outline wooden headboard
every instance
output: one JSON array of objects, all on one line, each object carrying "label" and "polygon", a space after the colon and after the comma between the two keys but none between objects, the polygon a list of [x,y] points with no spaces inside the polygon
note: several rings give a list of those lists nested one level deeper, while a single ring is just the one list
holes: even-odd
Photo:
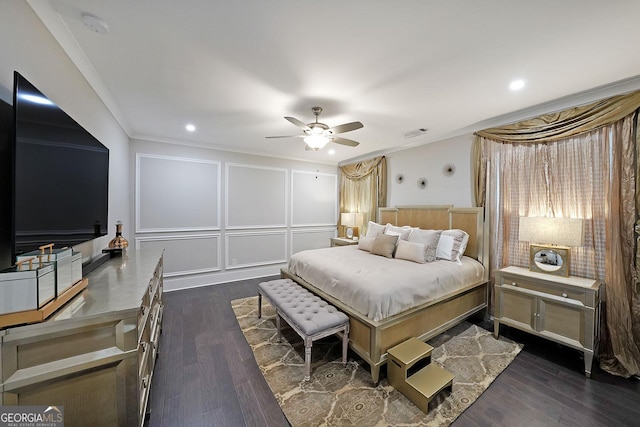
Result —
[{"label": "wooden headboard", "polygon": [[469,241],[464,255],[477,259],[484,265],[487,273],[489,268],[488,259],[488,234],[485,229],[484,214],[484,209],[480,207],[464,208],[456,208],[451,205],[422,205],[420,206],[398,206],[391,208],[379,208],[378,217],[378,223],[383,224],[390,223],[397,226],[403,226],[407,225],[424,229],[434,229],[438,230],[451,229],[461,229],[469,233]]}]

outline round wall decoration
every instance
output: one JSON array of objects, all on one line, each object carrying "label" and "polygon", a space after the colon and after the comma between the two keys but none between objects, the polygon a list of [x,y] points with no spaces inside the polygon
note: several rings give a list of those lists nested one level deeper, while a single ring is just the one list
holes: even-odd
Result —
[{"label": "round wall decoration", "polygon": [[421,189],[422,189],[426,188],[427,184],[428,183],[426,178],[422,177],[418,179],[417,183],[417,187]]},{"label": "round wall decoration", "polygon": [[395,180],[398,184],[402,184],[404,181],[404,175],[399,173],[399,174],[396,175]]},{"label": "round wall decoration", "polygon": [[454,164],[450,163],[446,164],[445,164],[442,170],[442,174],[447,177],[454,175],[456,168]]}]

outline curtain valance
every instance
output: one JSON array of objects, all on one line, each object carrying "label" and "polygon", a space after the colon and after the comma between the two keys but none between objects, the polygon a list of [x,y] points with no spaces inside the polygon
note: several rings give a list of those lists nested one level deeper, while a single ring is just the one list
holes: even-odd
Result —
[{"label": "curtain valance", "polygon": [[545,114],[541,116],[504,126],[486,129],[476,132],[476,135],[498,141],[515,143],[519,142],[523,143],[546,142],[563,139],[587,132],[618,121],[632,113],[640,107],[640,90],[605,99],[589,104],[568,109],[558,112]]},{"label": "curtain valance", "polygon": [[372,159],[367,160],[343,166],[340,168],[345,177],[353,180],[362,178],[371,173],[380,163],[385,157],[384,156],[380,156]]}]

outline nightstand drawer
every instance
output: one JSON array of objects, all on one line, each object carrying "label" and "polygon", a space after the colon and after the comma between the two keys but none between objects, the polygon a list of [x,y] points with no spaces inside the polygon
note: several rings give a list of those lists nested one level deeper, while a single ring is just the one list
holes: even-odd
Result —
[{"label": "nightstand drawer", "polygon": [[500,284],[504,284],[519,287],[552,295],[565,298],[576,300],[587,306],[593,307],[592,299],[587,295],[593,295],[593,291],[582,289],[572,288],[565,286],[559,286],[538,281],[538,282],[531,281],[521,277],[511,276],[504,274],[501,277]]}]

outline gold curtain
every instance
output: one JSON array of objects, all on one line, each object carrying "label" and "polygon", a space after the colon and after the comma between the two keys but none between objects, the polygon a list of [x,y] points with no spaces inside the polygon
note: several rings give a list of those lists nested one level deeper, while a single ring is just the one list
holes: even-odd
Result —
[{"label": "gold curtain", "polygon": [[[358,212],[364,214],[364,225],[361,234],[366,230],[366,226],[369,220],[375,221],[378,207],[382,207],[386,206],[387,191],[386,179],[386,159],[383,155],[372,159],[347,165],[340,167],[340,212]],[[340,230],[341,235],[344,230]]]},{"label": "gold curtain", "polygon": [[[610,153],[603,158],[590,160],[603,163],[608,171],[603,195],[605,203],[603,251],[598,254],[604,257],[604,277],[606,301],[605,310],[605,327],[601,334],[600,361],[601,367],[609,372],[623,376],[640,375],[640,303],[636,285],[640,268],[640,237],[634,238],[634,224],[640,233],[638,217],[640,206],[640,166],[636,160],[640,142],[638,131],[638,115],[634,113],[640,106],[640,90],[556,113],[550,114],[499,128],[487,129],[476,133],[472,154],[474,181],[474,194],[477,206],[488,206],[486,172],[489,168],[492,174],[502,166],[493,164],[501,159],[492,156],[487,145],[507,143],[542,143],[542,149],[551,142],[585,135],[600,128],[604,140],[610,138]],[[501,252],[499,257],[503,262],[509,261],[508,226],[503,223],[499,230],[492,230],[492,247],[494,237],[501,247],[493,247],[491,252]],[[550,168],[550,173],[557,175],[564,174],[564,169],[554,170]],[[490,217],[496,219],[495,209],[490,206]],[[501,266],[492,263],[493,268]],[[497,225],[492,218],[492,226]]]},{"label": "gold curtain", "polygon": [[640,311],[640,304],[636,290],[637,279],[634,260],[635,256],[634,227],[637,215],[635,198],[636,190],[635,186],[636,174],[635,168],[636,128],[637,120],[625,119],[615,138],[620,142],[613,144],[610,169],[610,182],[605,188],[605,198],[608,202],[609,213],[606,217],[605,270],[606,302],[605,310],[606,329],[601,341],[600,362],[601,367],[609,372],[623,376],[640,375],[640,319],[637,315]]},{"label": "gold curtain", "polygon": [[473,141],[472,146],[472,152],[471,156],[472,164],[473,190],[474,202],[476,207],[482,207],[486,206],[486,179],[488,166],[487,161],[487,157],[485,154],[484,139],[479,136],[476,136]]},{"label": "gold curtain", "polygon": [[572,108],[558,112],[546,114],[535,118],[504,126],[477,131],[476,135],[495,140],[507,142],[546,142],[563,139],[584,133],[617,121],[633,113],[640,105],[640,90],[630,93],[607,98],[590,104]]}]

